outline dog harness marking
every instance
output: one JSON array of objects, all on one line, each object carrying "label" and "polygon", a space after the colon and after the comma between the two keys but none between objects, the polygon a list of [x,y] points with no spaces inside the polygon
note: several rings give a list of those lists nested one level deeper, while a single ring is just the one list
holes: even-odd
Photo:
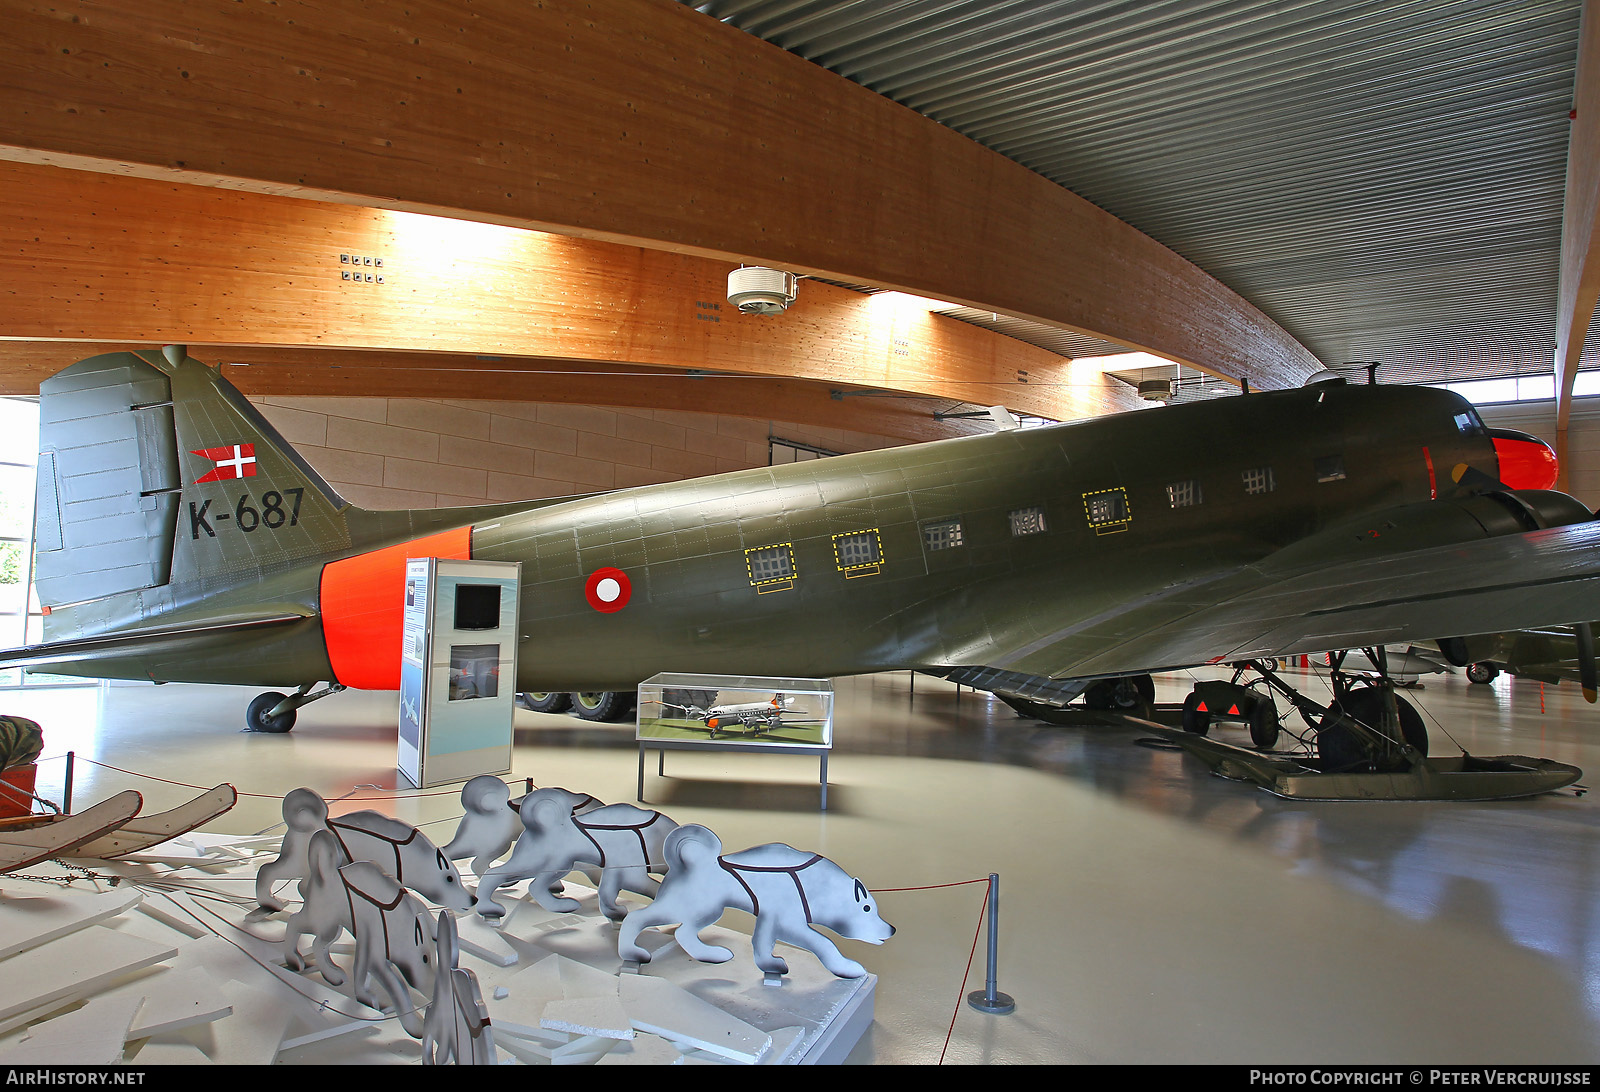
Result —
[{"label": "dog harness marking", "polygon": [[807,924],[815,924],[811,915],[805,889],[799,874],[803,870],[824,859],[821,854],[813,854],[809,859],[797,865],[783,866],[733,865],[724,857],[717,857],[718,864],[738,882],[750,898],[753,907],[752,914],[760,914],[759,898],[740,872],[760,873],[778,873],[787,874],[796,887]]},{"label": "dog harness marking", "polygon": [[595,848],[599,858],[598,863],[601,868],[606,867],[606,857],[604,849],[591,831],[631,831],[639,841],[641,859],[649,866],[649,853],[643,833],[663,817],[660,812],[652,812],[650,818],[641,822],[628,824],[585,823],[581,817],[574,815],[572,820],[575,826],[590,842]]}]

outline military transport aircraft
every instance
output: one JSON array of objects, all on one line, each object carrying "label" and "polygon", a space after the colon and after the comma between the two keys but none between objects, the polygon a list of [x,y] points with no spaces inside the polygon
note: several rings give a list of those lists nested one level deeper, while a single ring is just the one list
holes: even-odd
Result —
[{"label": "military transport aircraft", "polygon": [[1600,525],[1576,499],[1510,475],[1511,453],[1536,444],[1530,464],[1549,464],[1539,440],[1492,436],[1468,402],[1437,388],[1329,383],[574,497],[421,511],[365,511],[342,500],[220,373],[175,347],[90,357],[42,383],[36,585],[44,610],[45,643],[0,654],[0,663],[99,677],[296,687],[252,702],[251,725],[286,732],[299,705],[341,688],[397,689],[405,559],[422,555],[522,562],[518,691],[622,691],[661,671],[825,677],[899,669],[924,669],[1025,702],[1061,705],[1098,681],[1137,678],[1154,670],[1581,622],[1600,616]]}]

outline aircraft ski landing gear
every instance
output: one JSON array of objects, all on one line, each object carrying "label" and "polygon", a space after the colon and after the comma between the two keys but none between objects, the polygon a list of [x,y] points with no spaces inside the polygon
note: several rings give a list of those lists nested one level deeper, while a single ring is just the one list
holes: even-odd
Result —
[{"label": "aircraft ski landing gear", "polygon": [[[1354,769],[1375,756],[1369,755],[1371,749],[1348,724],[1351,719],[1381,734],[1384,743],[1393,743],[1396,737],[1383,729],[1386,717],[1384,688],[1379,684],[1351,689],[1335,702],[1328,715],[1322,719],[1317,738],[1317,748],[1325,769]],[[1428,736],[1421,715],[1409,701],[1396,695],[1393,699],[1399,729],[1398,738],[1424,758],[1428,753]]]},{"label": "aircraft ski landing gear", "polygon": [[[1308,800],[1490,800],[1532,796],[1573,785],[1583,774],[1578,768],[1547,759],[1515,755],[1483,757],[1463,753],[1434,759],[1426,756],[1427,738],[1421,716],[1410,703],[1395,695],[1382,648],[1369,651],[1382,677],[1376,682],[1343,673],[1344,653],[1337,653],[1332,660],[1334,700],[1330,707],[1308,699],[1278,678],[1271,663],[1251,660],[1233,667],[1257,671],[1268,688],[1286,697],[1315,735],[1315,754],[1305,752],[1265,754],[1206,738],[1194,732],[1166,731],[1166,738],[1206,764],[1217,776],[1252,783],[1282,798]],[[1192,714],[1201,714],[1200,703],[1210,698],[1192,695]]]},{"label": "aircraft ski landing gear", "polygon": [[315,683],[301,684],[294,695],[287,695],[277,692],[266,692],[259,695],[250,702],[245,717],[247,731],[280,734],[290,732],[296,721],[298,708],[310,702],[345,689],[345,685],[334,683],[315,693],[310,692]]},{"label": "aircraft ski landing gear", "polygon": [[[1428,755],[1428,736],[1421,714],[1409,701],[1394,694],[1396,684],[1388,676],[1384,650],[1376,647],[1366,653],[1381,674],[1377,680],[1346,674],[1342,669],[1346,653],[1341,652],[1330,655],[1331,677],[1334,699],[1330,706],[1319,705],[1285,683],[1265,661],[1251,661],[1236,666],[1235,682],[1246,668],[1257,672],[1267,686],[1286,696],[1314,733],[1319,769],[1324,772],[1401,770]],[[1229,684],[1200,682],[1190,700],[1220,698]],[[1255,722],[1251,721],[1252,737],[1260,748]],[[1240,706],[1244,719],[1251,720],[1250,710]],[[1188,707],[1186,703],[1185,728],[1189,728]],[[1272,725],[1272,737],[1276,739],[1277,725]]]}]

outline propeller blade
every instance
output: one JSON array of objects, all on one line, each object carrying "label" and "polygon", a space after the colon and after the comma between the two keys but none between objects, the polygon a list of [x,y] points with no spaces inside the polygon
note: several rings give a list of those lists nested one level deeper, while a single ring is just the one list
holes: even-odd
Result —
[{"label": "propeller blade", "polygon": [[1451,477],[1456,484],[1472,492],[1503,491],[1508,488],[1500,479],[1466,463],[1461,463],[1452,468]]},{"label": "propeller blade", "polygon": [[1597,702],[1597,675],[1594,638],[1591,623],[1583,621],[1574,627],[1577,640],[1577,650],[1580,685],[1586,702],[1593,704]]}]

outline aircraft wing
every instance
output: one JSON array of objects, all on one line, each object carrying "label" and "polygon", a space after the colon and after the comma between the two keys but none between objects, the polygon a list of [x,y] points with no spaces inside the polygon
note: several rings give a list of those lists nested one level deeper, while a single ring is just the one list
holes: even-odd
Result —
[{"label": "aircraft wing", "polygon": [[1313,652],[1581,622],[1600,615],[1600,520],[1579,524],[1392,553],[1355,556],[1342,545],[1328,550],[1339,559],[1326,562],[1304,544],[1215,578],[1169,588],[1120,610],[1037,640],[988,666],[1029,674],[1076,677],[1127,674],[1213,662]]}]

